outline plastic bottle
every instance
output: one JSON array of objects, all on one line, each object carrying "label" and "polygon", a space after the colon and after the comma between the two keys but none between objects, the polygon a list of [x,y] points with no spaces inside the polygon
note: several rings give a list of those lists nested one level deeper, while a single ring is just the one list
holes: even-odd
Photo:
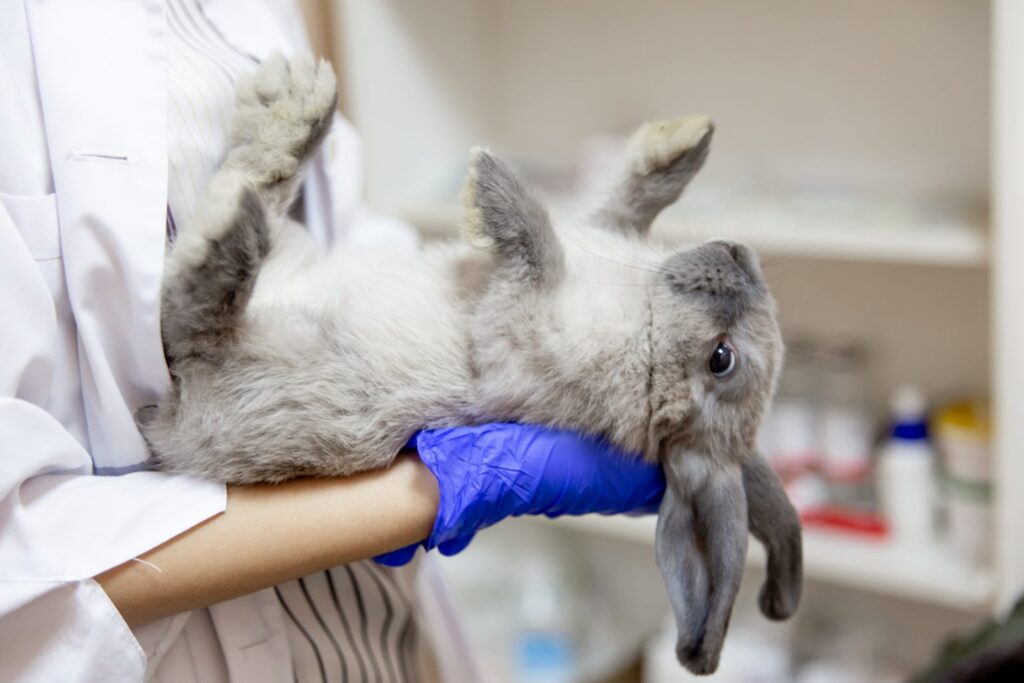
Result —
[{"label": "plastic bottle", "polygon": [[992,556],[993,534],[991,426],[987,404],[976,402],[965,402],[949,405],[938,414],[935,421],[935,442],[942,461],[940,496],[948,538],[955,553],[972,563],[983,566],[990,564]]},{"label": "plastic bottle", "polygon": [[516,657],[517,680],[528,681],[532,683],[570,683],[575,677],[575,654],[566,614],[567,607],[559,596],[566,593],[560,589],[555,567],[539,558],[533,558],[524,568],[524,592],[521,605],[521,630],[517,638]]},{"label": "plastic bottle", "polygon": [[890,404],[892,425],[889,438],[881,448],[878,464],[878,487],[883,512],[890,526],[892,537],[896,542],[914,544],[934,541],[935,480],[934,472],[936,456],[928,440],[926,402],[922,392],[915,386],[906,385],[900,387],[893,393]]}]

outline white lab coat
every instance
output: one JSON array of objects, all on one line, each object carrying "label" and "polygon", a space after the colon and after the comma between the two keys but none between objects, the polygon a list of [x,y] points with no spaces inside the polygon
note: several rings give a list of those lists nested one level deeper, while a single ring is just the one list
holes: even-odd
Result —
[{"label": "white lab coat", "polygon": [[[0,11],[0,680],[140,681],[173,641],[186,617],[169,618],[132,634],[93,576],[137,556],[225,509],[224,486],[145,470],[147,451],[132,418],[136,408],[153,403],[170,385],[159,333],[159,295],[164,253],[167,198],[166,75],[163,4],[158,0],[3,0]],[[359,202],[359,147],[353,131],[340,120],[309,174],[306,195],[307,224],[323,244],[342,238],[338,232],[371,225]],[[288,680],[290,671],[284,634],[266,617],[267,598],[258,594],[210,608],[231,677],[238,681]],[[304,47],[304,34],[290,1],[245,3],[245,30],[226,18],[240,9],[229,0],[210,0],[204,10],[230,40],[257,57],[284,46]],[[374,220],[373,231],[383,240],[409,239],[386,220]]]}]

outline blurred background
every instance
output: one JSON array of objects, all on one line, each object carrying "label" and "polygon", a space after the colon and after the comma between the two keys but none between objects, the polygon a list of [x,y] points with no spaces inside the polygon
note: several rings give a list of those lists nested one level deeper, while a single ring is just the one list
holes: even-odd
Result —
[{"label": "blurred background", "polygon": [[[304,3],[316,48],[335,62],[342,80],[342,109],[365,140],[366,199],[374,209],[409,220],[428,241],[457,235],[459,190],[469,146],[483,143],[518,164],[559,216],[604,179],[622,156],[624,138],[644,120],[708,112],[718,126],[709,163],[678,204],[655,223],[656,238],[676,244],[720,236],[747,242],[760,251],[788,341],[787,366],[761,441],[804,518],[806,586],[802,609],[792,622],[770,625],[755,609],[764,556],[754,544],[717,681],[871,682],[925,677],[952,639],[978,634],[980,644],[1007,631],[985,620],[1006,618],[1024,583],[1024,552],[1021,548],[1024,427],[1012,407],[1024,405],[1024,367],[1015,350],[1024,337],[1016,218],[1024,213],[1013,187],[1024,166],[1006,150],[1024,139],[1024,63],[1013,47],[1024,34],[1024,17],[1011,0],[791,0],[769,3],[756,0],[313,0]],[[442,565],[490,681],[687,681],[673,659],[674,630],[653,553],[654,519],[595,519],[515,520],[481,534],[467,551]]]}]

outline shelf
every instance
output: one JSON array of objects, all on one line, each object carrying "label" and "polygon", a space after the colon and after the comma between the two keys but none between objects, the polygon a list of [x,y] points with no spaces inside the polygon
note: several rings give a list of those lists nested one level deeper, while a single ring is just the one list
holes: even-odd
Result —
[{"label": "shelf", "polygon": [[[994,594],[994,581],[991,572],[967,565],[938,545],[908,547],[846,535],[812,530],[804,530],[804,570],[807,578],[866,591],[962,610],[981,611],[990,607]],[[589,515],[581,517],[562,517],[552,521],[564,529],[653,546],[656,520],[653,516],[640,518]],[[764,565],[764,551],[752,538],[747,564],[758,568]]]},{"label": "shelf", "polygon": [[[749,244],[764,256],[801,260],[816,260],[971,268],[986,267],[990,248],[982,220],[968,217],[952,218],[926,218],[902,207],[873,207],[851,202],[844,211],[842,204],[779,203],[747,202],[738,209],[670,210],[655,223],[653,235],[669,243],[702,242],[711,239],[728,239]],[[402,217],[418,227],[426,237],[435,239],[456,237],[460,211],[457,204],[438,203],[418,206],[401,213]],[[552,211],[555,218],[566,213],[556,202]]]},{"label": "shelf", "polygon": [[915,226],[895,228],[889,231],[875,230],[858,232],[850,229],[826,227],[816,229],[812,235],[801,229],[783,229],[759,230],[751,227],[691,228],[681,224],[668,224],[656,227],[656,233],[672,241],[681,240],[685,236],[692,240],[727,239],[748,244],[764,255],[785,257],[801,260],[822,260],[972,268],[985,266],[988,258],[987,242],[981,231],[965,228],[954,228],[935,230]]},{"label": "shelf", "polygon": [[964,215],[928,216],[910,206],[866,204],[855,202],[806,201],[797,199],[786,202],[750,202],[732,210],[712,209],[691,215],[681,209],[669,211],[655,226],[654,233],[671,242],[686,241],[701,241],[724,238],[749,244],[762,254],[787,258],[958,267],[984,267],[988,260],[988,240],[981,220]]}]

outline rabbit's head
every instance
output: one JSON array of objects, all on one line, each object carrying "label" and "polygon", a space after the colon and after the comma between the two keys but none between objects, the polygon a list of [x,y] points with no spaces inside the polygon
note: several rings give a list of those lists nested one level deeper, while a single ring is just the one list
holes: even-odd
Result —
[{"label": "rabbit's head", "polygon": [[658,286],[651,288],[651,315],[650,410],[648,451],[665,460],[674,453],[698,452],[723,465],[738,464],[755,452],[757,431],[773,392],[782,361],[783,346],[772,299],[763,280],[756,254],[745,245],[716,241],[677,253],[666,260],[658,277]]},{"label": "rabbit's head", "polygon": [[[464,193],[467,238],[495,256],[475,343],[474,367],[500,407],[493,414],[599,432],[627,448],[639,450],[662,464],[668,485],[659,513],[656,552],[679,628],[677,655],[686,668],[701,674],[715,671],[745,563],[748,527],[768,548],[768,576],[761,594],[761,610],[772,619],[786,618],[795,610],[800,591],[800,524],[774,473],[756,453],[757,432],[773,392],[782,361],[783,345],[775,310],[754,251],[745,246],[720,240],[670,253],[643,240],[656,214],[675,201],[706,159],[713,128],[707,117],[691,117],[645,125],[633,136],[627,168],[600,205],[572,230],[554,231],[546,211],[509,167],[487,152],[474,152]],[[614,265],[594,251],[600,244],[619,257],[622,266],[608,284]]]},{"label": "rabbit's head", "polygon": [[[772,299],[763,280],[755,253],[745,245],[716,241],[678,253],[665,262],[658,287],[652,288],[649,448],[663,465],[668,486],[659,514],[657,556],[675,613],[679,635],[676,655],[694,673],[714,672],[745,563],[748,508],[760,503],[748,499],[765,493],[744,491],[744,467],[755,466],[757,431],[774,390],[782,360],[783,346]],[[795,607],[800,577],[794,585],[791,559],[785,575],[765,590],[762,606],[768,616],[788,616]],[[762,509],[787,536],[785,553],[799,552],[799,527],[785,497],[774,491],[771,498],[777,509]],[[769,470],[765,481],[777,482]]]}]

